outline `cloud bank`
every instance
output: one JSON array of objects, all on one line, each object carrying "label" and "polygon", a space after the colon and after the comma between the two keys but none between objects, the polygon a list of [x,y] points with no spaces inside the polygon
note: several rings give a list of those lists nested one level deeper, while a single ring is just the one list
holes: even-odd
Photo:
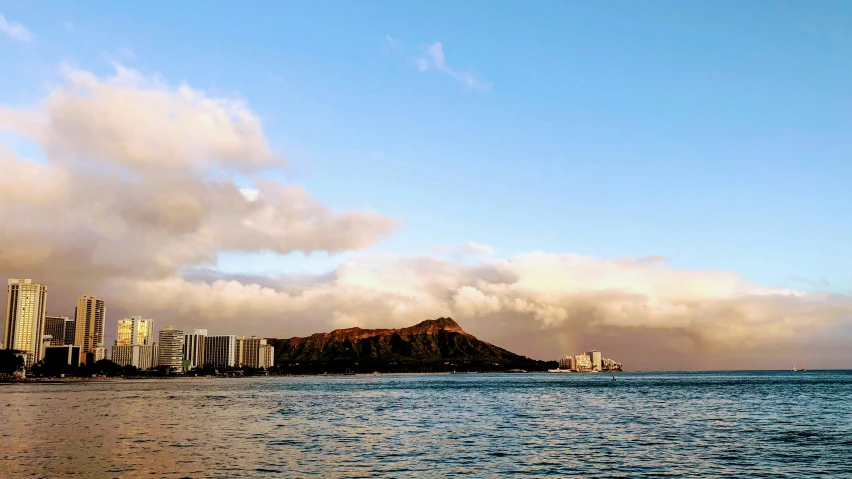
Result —
[{"label": "cloud bank", "polygon": [[[331,211],[298,185],[273,180],[268,173],[286,161],[269,147],[260,121],[244,101],[209,96],[185,84],[172,86],[162,79],[117,65],[114,75],[105,78],[65,65],[61,81],[39,104],[27,109],[0,107],[0,138],[27,139],[41,154],[31,158],[0,142],[0,276],[33,278],[50,286],[49,313],[71,315],[75,296],[94,293],[108,301],[108,334],[116,319],[133,313],[155,318],[158,326],[207,327],[211,332],[289,337],[346,326],[389,327],[410,325],[423,319],[449,315],[482,339],[542,360],[595,348],[638,369],[788,367],[805,353],[831,366],[849,366],[848,341],[852,334],[852,298],[750,284],[731,272],[678,270],[662,258],[602,259],[578,255],[533,252],[500,259],[490,246],[473,243],[435,249],[443,257],[360,257],[321,275],[269,277],[225,274],[216,270],[217,254],[227,251],[278,253],[363,250],[392,234],[400,221],[370,210]],[[474,263],[458,261],[460,256],[479,259]]]}]

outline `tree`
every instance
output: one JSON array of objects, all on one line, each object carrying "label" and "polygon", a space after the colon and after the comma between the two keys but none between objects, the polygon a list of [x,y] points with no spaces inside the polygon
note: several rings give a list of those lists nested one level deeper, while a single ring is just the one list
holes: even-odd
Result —
[{"label": "tree", "polygon": [[5,350],[0,350],[0,374],[7,376],[13,376],[15,373],[24,369],[24,358],[14,350],[3,349]]}]

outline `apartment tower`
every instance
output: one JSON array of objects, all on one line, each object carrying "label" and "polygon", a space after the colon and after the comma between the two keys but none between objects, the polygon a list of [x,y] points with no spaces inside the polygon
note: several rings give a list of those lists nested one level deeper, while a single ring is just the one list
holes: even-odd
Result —
[{"label": "apartment tower", "polygon": [[158,345],[157,366],[167,366],[171,371],[182,370],[184,337],[184,332],[169,326],[159,332],[158,341]]},{"label": "apartment tower", "polygon": [[91,354],[91,359],[96,362],[104,357],[104,332],[105,310],[104,300],[100,300],[93,296],[82,296],[78,301],[75,314],[76,326],[76,331],[74,341],[74,345],[80,346],[80,350],[81,362],[88,363]]},{"label": "apartment tower", "polygon": [[25,363],[28,368],[42,359],[43,350],[42,346],[45,316],[47,289],[45,285],[32,283],[31,279],[8,279],[7,302],[3,340],[3,348],[21,351],[25,354]]}]

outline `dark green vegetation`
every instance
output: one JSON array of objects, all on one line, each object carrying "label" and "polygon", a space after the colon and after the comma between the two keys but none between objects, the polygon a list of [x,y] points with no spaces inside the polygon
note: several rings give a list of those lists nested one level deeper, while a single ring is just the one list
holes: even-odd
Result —
[{"label": "dark green vegetation", "polygon": [[519,369],[530,371],[542,371],[556,367],[556,362],[539,361],[518,355],[478,339],[462,330],[456,322],[449,318],[440,318],[433,320],[427,320],[409,328],[369,330],[353,328],[315,334],[305,338],[275,339],[268,340],[275,348],[276,358],[274,371],[285,374],[311,374],[355,372],[359,373],[430,372],[489,372]]},{"label": "dark green vegetation", "polygon": [[0,377],[8,377],[13,375],[19,371],[23,370],[25,362],[23,356],[12,350],[2,349],[4,350],[0,350]]}]

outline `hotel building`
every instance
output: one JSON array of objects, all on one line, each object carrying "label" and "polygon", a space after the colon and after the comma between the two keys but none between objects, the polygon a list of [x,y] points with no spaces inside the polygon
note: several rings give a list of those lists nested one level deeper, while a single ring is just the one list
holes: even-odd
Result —
[{"label": "hotel building", "polygon": [[67,317],[59,316],[45,316],[44,336],[50,336],[50,346],[62,346],[68,344],[66,341],[66,334],[68,330],[68,323],[73,323],[73,321]]},{"label": "hotel building", "polygon": [[217,336],[206,336],[204,346],[204,365],[219,368],[227,368],[235,366],[236,343],[236,336],[232,335],[221,335]]},{"label": "hotel building", "polygon": [[591,365],[591,369],[595,371],[601,371],[602,367],[602,357],[599,351],[594,350],[586,353],[589,358]]},{"label": "hotel building", "polygon": [[45,285],[32,283],[31,279],[8,279],[7,302],[3,340],[3,348],[21,351],[24,355],[27,369],[42,358],[43,351],[42,346],[45,317],[47,289]]},{"label": "hotel building", "polygon": [[118,320],[116,342],[112,349],[112,361],[122,366],[133,366],[143,370],[151,368],[155,365],[155,347],[153,339],[154,323],[152,319],[144,319],[140,316],[132,316],[134,317]]},{"label": "hotel building", "polygon": [[206,365],[205,358],[205,342],[207,335],[207,329],[196,329],[192,334],[188,334],[184,336],[183,359],[190,362],[189,367],[190,369]]},{"label": "hotel building", "polygon": [[251,337],[241,337],[236,339],[236,349],[235,354],[238,367],[261,368],[265,369],[273,367],[274,362],[274,346],[268,345],[265,338],[258,338],[253,336]]},{"label": "hotel building", "polygon": [[105,311],[104,301],[100,300],[93,296],[82,296],[78,301],[77,307],[75,313],[76,329],[74,341],[74,345],[80,346],[81,362],[87,363],[90,353],[94,362],[104,358],[105,354],[104,345],[104,333]]}]

